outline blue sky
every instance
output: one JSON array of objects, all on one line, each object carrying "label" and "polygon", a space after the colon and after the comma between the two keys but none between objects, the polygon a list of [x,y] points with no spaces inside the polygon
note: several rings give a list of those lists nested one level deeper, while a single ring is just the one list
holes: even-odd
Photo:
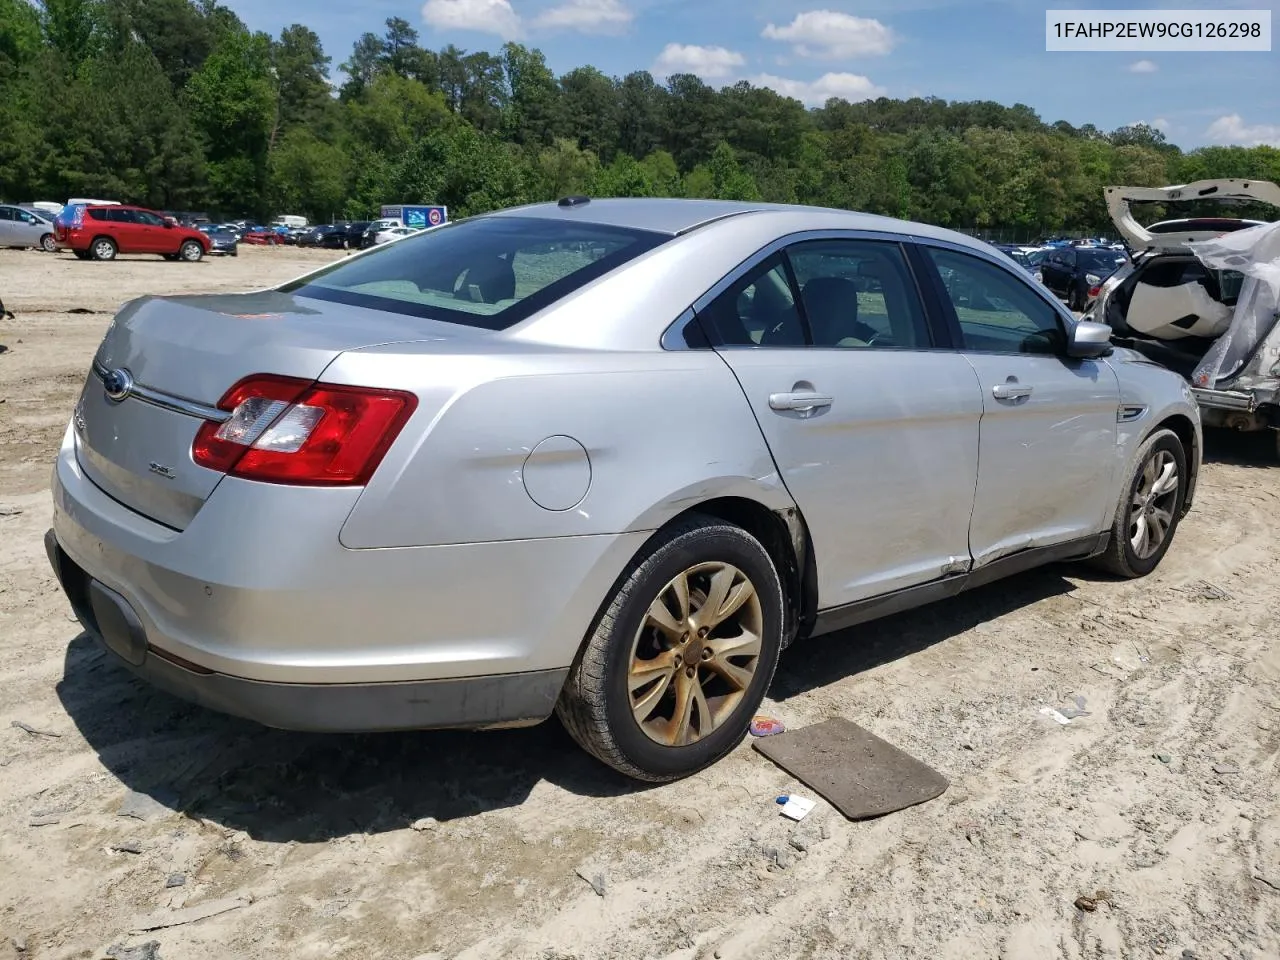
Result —
[{"label": "blue sky", "polygon": [[[659,75],[691,71],[717,87],[743,78],[816,105],[832,94],[854,100],[877,96],[933,95],[953,100],[983,99],[1030,104],[1046,121],[1091,122],[1106,130],[1134,122],[1151,123],[1184,148],[1210,144],[1280,144],[1280,60],[1277,51],[1246,53],[1066,53],[1045,51],[1045,8],[1135,9],[1204,8],[1212,4],[1174,0],[1111,2],[977,2],[961,0],[526,0],[366,0],[356,5],[347,0],[222,0],[253,28],[275,33],[292,22],[307,24],[319,34],[336,67],[345,60],[356,37],[364,31],[381,32],[384,19],[399,15],[419,29],[424,46],[497,50],[507,38],[542,48],[556,73],[589,63],[614,76],[645,68]],[[1257,0],[1236,0],[1231,7],[1269,9]]]}]

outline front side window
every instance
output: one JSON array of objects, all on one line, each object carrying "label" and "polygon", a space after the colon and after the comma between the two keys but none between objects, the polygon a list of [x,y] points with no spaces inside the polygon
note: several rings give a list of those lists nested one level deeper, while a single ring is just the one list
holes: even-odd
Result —
[{"label": "front side window", "polygon": [[900,246],[890,242],[851,239],[798,242],[787,250],[814,346],[828,347],[925,349],[931,345],[927,326],[911,274]]},{"label": "front side window", "polygon": [[955,311],[965,349],[987,352],[1057,354],[1065,348],[1066,338],[1058,312],[1027,284],[1006,269],[978,257],[933,247],[926,247],[927,253],[937,267],[949,300]]},{"label": "front side window", "polygon": [[280,288],[282,292],[495,330],[505,329],[664,242],[668,235],[646,231],[553,219],[496,216],[460,221],[386,247],[356,259],[341,261],[323,271]]},{"label": "front side window", "polygon": [[134,219],[141,224],[153,226],[164,226],[165,221],[156,214],[146,211],[133,211]]}]

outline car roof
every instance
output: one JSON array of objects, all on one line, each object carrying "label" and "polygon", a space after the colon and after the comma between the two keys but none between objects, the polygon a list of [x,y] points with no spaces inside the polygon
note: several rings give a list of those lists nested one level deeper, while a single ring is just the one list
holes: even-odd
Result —
[{"label": "car roof", "polygon": [[832,229],[878,231],[944,240],[977,249],[991,250],[990,244],[944,228],[862,212],[801,205],[702,199],[654,198],[600,198],[583,202],[568,204],[563,201],[513,207],[483,215],[487,217],[531,217],[568,220],[599,225],[645,230],[676,236],[715,222],[739,216],[776,218],[779,234],[809,229]]}]

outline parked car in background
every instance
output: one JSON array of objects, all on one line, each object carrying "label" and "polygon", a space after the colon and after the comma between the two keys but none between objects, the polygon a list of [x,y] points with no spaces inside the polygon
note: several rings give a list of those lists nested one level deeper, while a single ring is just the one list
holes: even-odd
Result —
[{"label": "parked car in background", "polygon": [[1084,310],[1089,301],[1096,296],[1103,282],[1126,261],[1124,252],[1105,248],[1067,245],[1053,248],[1044,257],[1038,265],[1044,285],[1067,302],[1073,311]]},{"label": "parked car in background", "polygon": [[210,239],[198,230],[182,226],[153,211],[138,207],[115,204],[108,206],[69,204],[54,224],[59,249],[70,249],[79,259],[112,260],[119,254],[157,254],[171,260],[198,261],[210,250]]},{"label": "parked car in background", "polygon": [[15,205],[0,205],[0,247],[37,248],[47,252],[54,252],[57,248],[54,225],[51,220],[34,211],[22,208]]},{"label": "parked car in background", "polygon": [[209,238],[210,245],[208,253],[212,254],[232,256],[238,256],[238,248],[239,238],[235,232],[217,225],[207,224],[197,228]]},{"label": "parked car in background", "polygon": [[370,225],[370,221],[354,221],[343,224],[343,240],[345,249],[361,249],[366,246],[365,233]]},{"label": "parked car in background", "polygon": [[1158,567],[1193,499],[1202,441],[1197,410],[1181,378],[1109,343],[1109,329],[1082,321],[989,245],[941,228],[842,211],[718,201],[574,198],[468,218],[329,265],[268,292],[135,299],[108,326],[55,462],[49,560],[84,629],[142,677],[199,703],[286,729],[338,730],[526,726],[557,712],[574,738],[600,760],[640,780],[673,780],[707,766],[740,745],[788,643],[943,598],[1045,562],[1092,559],[1121,577],[1142,577]]},{"label": "parked car in background", "polygon": [[308,221],[306,217],[294,215],[283,215],[275,218],[272,223],[272,226],[283,227],[294,230],[308,227]]},{"label": "parked car in background", "polygon": [[402,237],[411,235],[420,231],[419,229],[402,226],[393,226],[381,230],[374,236],[371,245],[380,245]]},{"label": "parked car in background", "polygon": [[380,218],[369,223],[365,230],[362,243],[364,247],[376,245],[378,235],[393,228],[405,226],[398,218]]},{"label": "parked car in background", "polygon": [[334,248],[341,249],[345,240],[345,229],[332,223],[313,227],[305,233],[299,236],[297,242],[299,246],[309,247]]},{"label": "parked car in background", "polygon": [[1133,258],[1106,282],[1086,317],[1111,327],[1115,343],[1129,347],[1188,379],[1206,425],[1251,432],[1273,430],[1280,455],[1280,280],[1275,269],[1280,260],[1280,224],[1250,219],[1203,216],[1164,220],[1145,227],[1134,217],[1133,203],[1158,203],[1166,207],[1187,201],[1266,204],[1280,211],[1280,185],[1260,180],[1216,179],[1169,187],[1108,187],[1105,192],[1109,213],[1133,252]]},{"label": "parked car in background", "polygon": [[240,242],[248,245],[275,246],[284,243],[273,229],[259,225],[250,225],[245,228],[240,237]]}]

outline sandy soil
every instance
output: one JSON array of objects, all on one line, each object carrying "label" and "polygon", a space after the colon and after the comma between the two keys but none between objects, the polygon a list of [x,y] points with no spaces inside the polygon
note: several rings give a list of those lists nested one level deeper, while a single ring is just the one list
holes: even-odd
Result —
[{"label": "sandy soil", "polygon": [[[103,958],[112,946],[158,941],[160,958],[731,958],[1261,958],[1280,958],[1280,651],[1276,647],[1280,470],[1255,448],[1213,438],[1197,504],[1160,571],[1144,582],[1118,584],[1071,567],[1044,570],[860,630],[797,645],[784,656],[768,709],[794,727],[838,714],[852,718],[943,771],[954,784],[939,800],[875,822],[853,825],[822,804],[798,828],[779,818],[773,797],[797,786],[746,745],[713,769],[682,783],[646,789],[617,778],[579,752],[554,721],[527,731],[324,738],[273,732],[190,707],[136,683],[82,636],[46,564],[41,538],[49,522],[47,475],[57,441],[110,312],[139,292],[240,289],[292,277],[317,260],[291,250],[246,250],[239,259],[188,266],[147,259],[95,265],[41,254],[0,252],[0,297],[18,315],[0,330],[0,628],[0,957]],[[222,916],[135,935],[145,914],[226,899],[244,901]],[[178,812],[142,820],[117,815],[128,790],[177,798]],[[1089,714],[1061,727],[1037,711],[1084,696]],[[1074,902],[1107,891],[1092,912]],[[578,873],[603,879],[601,897]],[[14,720],[57,736],[25,733]]]}]

